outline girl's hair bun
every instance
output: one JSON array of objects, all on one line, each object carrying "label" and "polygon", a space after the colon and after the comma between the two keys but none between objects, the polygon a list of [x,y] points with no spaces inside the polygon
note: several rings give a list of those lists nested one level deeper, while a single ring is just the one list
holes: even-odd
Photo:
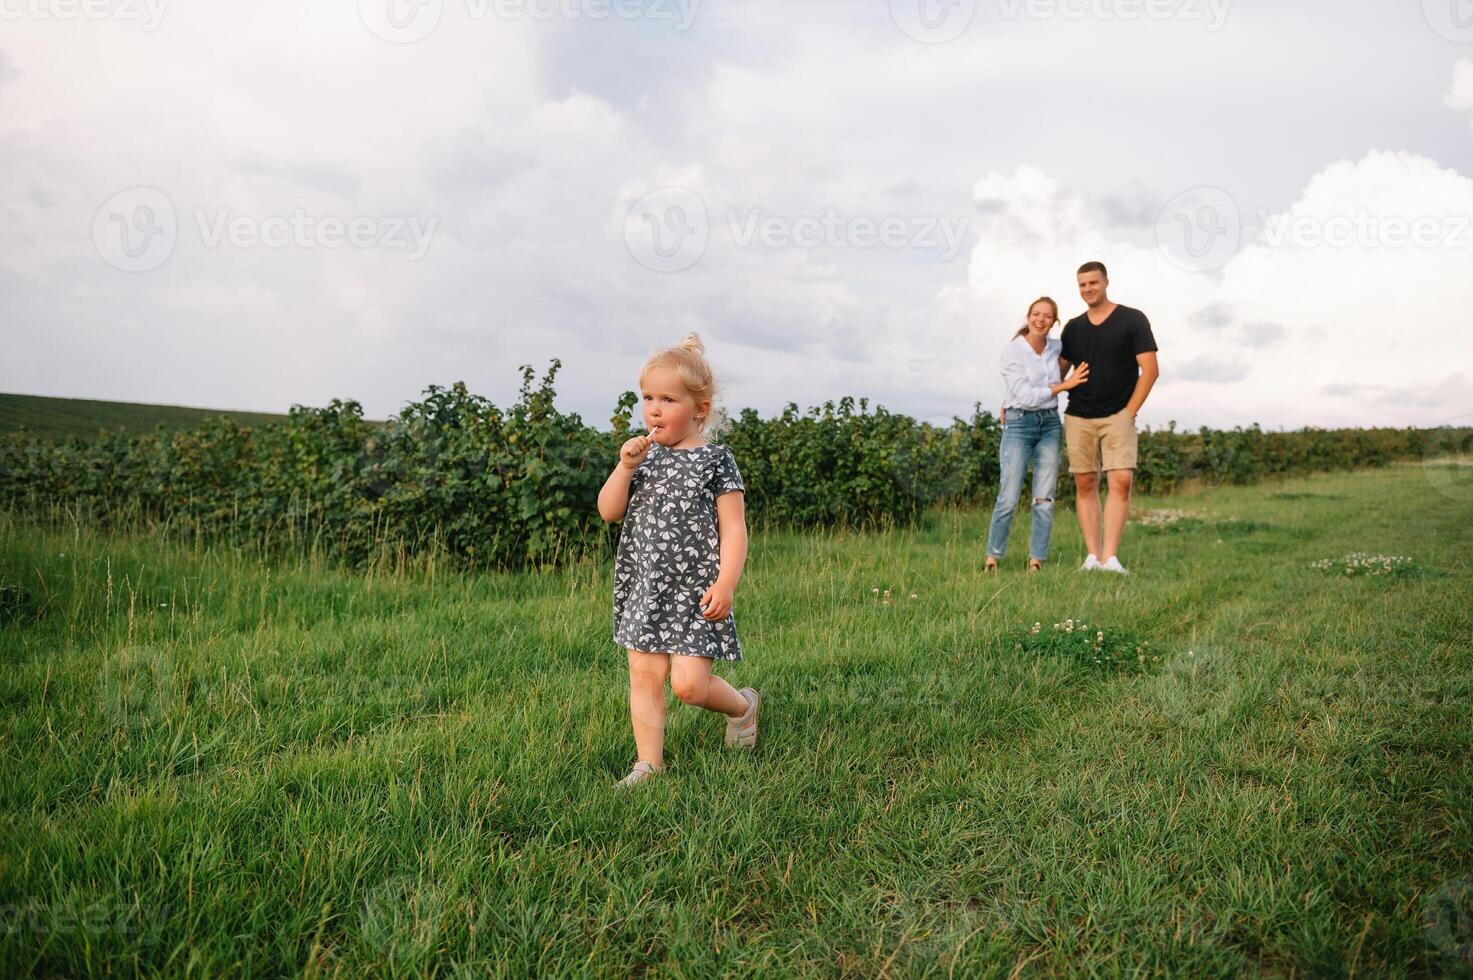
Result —
[{"label": "girl's hair bun", "polygon": [[676,345],[655,350],[640,373],[641,385],[647,372],[656,367],[675,369],[688,392],[698,403],[709,399],[713,402],[711,414],[697,420],[699,428],[708,438],[715,439],[723,432],[729,423],[724,411],[714,404],[720,390],[705,354],[705,346],[698,334],[689,331]]}]

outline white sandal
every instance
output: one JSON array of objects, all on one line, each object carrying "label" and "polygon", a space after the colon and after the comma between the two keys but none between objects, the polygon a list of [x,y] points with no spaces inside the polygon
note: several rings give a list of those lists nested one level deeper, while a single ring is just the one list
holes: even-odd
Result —
[{"label": "white sandal", "polygon": [[626,789],[641,785],[653,779],[657,773],[663,771],[663,767],[657,768],[645,761],[637,761],[629,774],[615,784],[617,788]]},{"label": "white sandal", "polygon": [[761,699],[756,690],[751,688],[743,688],[738,692],[747,697],[749,704],[747,713],[738,718],[728,718],[725,736],[725,744],[729,746],[748,748],[755,747],[758,733],[758,721]]}]

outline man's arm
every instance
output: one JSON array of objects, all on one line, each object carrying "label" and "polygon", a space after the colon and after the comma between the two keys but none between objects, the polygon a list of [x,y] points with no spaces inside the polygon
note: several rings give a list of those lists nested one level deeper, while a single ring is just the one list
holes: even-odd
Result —
[{"label": "man's arm", "polygon": [[1133,418],[1137,416],[1159,376],[1157,352],[1151,351],[1135,355],[1140,371],[1136,385],[1126,409]]}]

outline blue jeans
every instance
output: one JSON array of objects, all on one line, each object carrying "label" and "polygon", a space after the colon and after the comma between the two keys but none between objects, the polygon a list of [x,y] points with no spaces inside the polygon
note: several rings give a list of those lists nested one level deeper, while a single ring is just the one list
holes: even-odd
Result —
[{"label": "blue jeans", "polygon": [[1003,556],[1026,471],[1031,462],[1033,470],[1033,497],[1030,557],[1042,561],[1047,559],[1053,518],[1053,502],[1060,462],[1063,428],[1056,409],[1026,410],[1009,407],[1006,412],[1000,449],[1000,487],[989,530],[987,550],[989,555],[999,559]]}]

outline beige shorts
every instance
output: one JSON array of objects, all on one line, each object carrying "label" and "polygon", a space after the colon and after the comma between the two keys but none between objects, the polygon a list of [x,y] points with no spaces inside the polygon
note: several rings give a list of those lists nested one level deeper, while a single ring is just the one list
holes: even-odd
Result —
[{"label": "beige shorts", "polygon": [[1066,414],[1064,418],[1064,433],[1067,446],[1070,473],[1076,474],[1136,468],[1138,439],[1134,419],[1125,408],[1116,413],[1102,418],[1083,418]]}]

